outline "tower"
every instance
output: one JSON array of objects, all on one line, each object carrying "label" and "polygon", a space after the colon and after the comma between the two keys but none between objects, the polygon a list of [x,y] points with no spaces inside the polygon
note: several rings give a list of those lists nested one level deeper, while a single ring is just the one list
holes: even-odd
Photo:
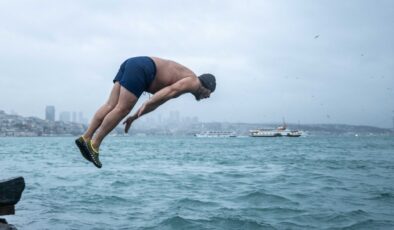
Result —
[{"label": "tower", "polygon": [[51,121],[55,121],[55,107],[53,106],[46,106],[45,115],[45,120]]},{"label": "tower", "polygon": [[70,112],[69,112],[63,111],[65,112],[61,112],[59,116],[59,120],[65,122],[70,122],[71,118],[70,120]]}]

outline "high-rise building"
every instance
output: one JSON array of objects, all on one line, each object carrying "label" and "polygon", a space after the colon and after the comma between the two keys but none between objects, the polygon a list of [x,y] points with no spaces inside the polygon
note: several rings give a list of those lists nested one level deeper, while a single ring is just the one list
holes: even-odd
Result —
[{"label": "high-rise building", "polygon": [[84,117],[83,119],[83,114],[84,113],[80,112],[78,114],[78,121],[79,123],[83,123]]},{"label": "high-rise building", "polygon": [[77,121],[77,114],[78,113],[74,112],[72,114],[72,122],[76,123]]},{"label": "high-rise building", "polygon": [[88,124],[88,119],[83,116],[83,112],[79,112],[78,115],[78,123],[83,124]]},{"label": "high-rise building", "polygon": [[53,106],[46,106],[45,115],[45,119],[51,121],[55,121],[55,107]]},{"label": "high-rise building", "polygon": [[64,112],[61,112],[59,116],[59,120],[65,122],[70,122],[71,120],[70,112],[62,111]]}]

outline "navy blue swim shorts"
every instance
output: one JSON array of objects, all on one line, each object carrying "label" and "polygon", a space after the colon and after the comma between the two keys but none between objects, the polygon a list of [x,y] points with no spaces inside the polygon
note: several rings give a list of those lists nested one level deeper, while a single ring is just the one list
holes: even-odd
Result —
[{"label": "navy blue swim shorts", "polygon": [[119,71],[113,81],[114,83],[118,81],[120,85],[124,87],[138,98],[140,97],[143,92],[147,90],[154,79],[156,74],[156,67],[154,61],[149,57],[144,56],[140,57],[136,57],[130,58],[123,62],[120,67]]}]

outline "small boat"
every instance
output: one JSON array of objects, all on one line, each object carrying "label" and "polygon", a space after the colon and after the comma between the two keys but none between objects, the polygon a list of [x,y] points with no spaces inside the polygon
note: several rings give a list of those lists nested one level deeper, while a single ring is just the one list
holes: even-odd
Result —
[{"label": "small boat", "polygon": [[288,138],[289,137],[300,137],[302,134],[302,132],[297,130],[293,130],[287,133]]},{"label": "small boat", "polygon": [[237,137],[236,133],[235,132],[227,131],[204,131],[206,132],[196,133],[195,136],[198,137],[229,137]]}]

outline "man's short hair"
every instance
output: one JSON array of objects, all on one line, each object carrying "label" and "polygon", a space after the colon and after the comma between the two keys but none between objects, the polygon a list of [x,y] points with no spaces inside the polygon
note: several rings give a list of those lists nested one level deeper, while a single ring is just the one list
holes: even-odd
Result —
[{"label": "man's short hair", "polygon": [[202,86],[206,88],[212,92],[214,92],[216,87],[216,80],[214,75],[207,73],[205,74],[203,74],[198,77],[202,85]]}]

